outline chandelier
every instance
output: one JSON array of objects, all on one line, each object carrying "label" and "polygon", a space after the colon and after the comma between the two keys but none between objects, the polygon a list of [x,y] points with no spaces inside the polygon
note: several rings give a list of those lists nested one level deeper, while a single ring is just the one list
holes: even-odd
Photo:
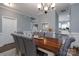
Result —
[{"label": "chandelier", "polygon": [[52,9],[53,10],[55,6],[55,3],[41,3],[37,5],[37,8],[41,11],[43,11],[46,15],[48,11]]}]

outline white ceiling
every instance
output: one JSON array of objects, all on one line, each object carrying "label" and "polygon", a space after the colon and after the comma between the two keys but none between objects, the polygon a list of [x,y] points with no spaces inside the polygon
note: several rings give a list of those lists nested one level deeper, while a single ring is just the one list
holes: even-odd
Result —
[{"label": "white ceiling", "polygon": [[[15,9],[21,12],[25,15],[32,17],[35,17],[41,14],[42,12],[37,9],[37,3],[15,3],[14,7],[12,8]],[[56,5],[56,9],[59,13],[59,11],[66,8],[70,6],[70,4],[68,3],[59,3],[57,4]]]},{"label": "white ceiling", "polygon": [[40,11],[38,11],[37,7],[37,3],[16,3],[15,6],[16,9],[21,11],[26,15],[34,17],[40,13]]}]

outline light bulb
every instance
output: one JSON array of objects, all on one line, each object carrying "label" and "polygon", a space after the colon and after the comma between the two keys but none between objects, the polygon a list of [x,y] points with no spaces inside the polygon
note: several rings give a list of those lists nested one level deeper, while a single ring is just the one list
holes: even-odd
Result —
[{"label": "light bulb", "polygon": [[55,3],[52,3],[51,7],[53,7],[51,8],[55,7]]},{"label": "light bulb", "polygon": [[44,6],[44,10],[47,11],[48,9],[47,5],[45,8]]},{"label": "light bulb", "polygon": [[38,4],[37,7],[38,8],[40,9],[41,8],[41,4]]}]

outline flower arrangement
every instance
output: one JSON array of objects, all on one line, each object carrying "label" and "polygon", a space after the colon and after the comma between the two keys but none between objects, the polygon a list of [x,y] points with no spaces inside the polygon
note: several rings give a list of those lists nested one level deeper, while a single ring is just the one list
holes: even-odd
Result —
[{"label": "flower arrangement", "polygon": [[49,30],[47,31],[52,32],[52,29],[50,28],[47,29]]}]

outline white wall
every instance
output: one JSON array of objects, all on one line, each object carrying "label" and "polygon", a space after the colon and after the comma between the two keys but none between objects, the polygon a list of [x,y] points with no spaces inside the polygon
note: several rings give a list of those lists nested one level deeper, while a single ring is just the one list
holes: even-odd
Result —
[{"label": "white wall", "polygon": [[[31,31],[31,21],[30,17],[28,17],[24,15],[23,15],[11,10],[9,10],[5,8],[0,7],[0,46],[2,46],[9,43],[7,43],[7,42],[11,43],[15,41],[10,39],[10,41],[9,41],[6,39],[5,38],[3,35],[2,30],[2,16],[6,16],[16,18],[17,20],[17,31],[29,31],[27,30]],[[4,43],[3,42],[3,41],[8,41]],[[6,30],[6,29],[5,28],[5,30]]]},{"label": "white wall", "polygon": [[[16,12],[14,12],[11,10],[10,10],[0,7],[0,22],[2,22],[2,16],[7,16],[15,18],[17,18],[17,29],[18,31],[31,30],[31,26],[30,23],[31,25],[31,21],[30,17],[20,14]],[[2,31],[2,27],[0,27],[1,32]],[[0,26],[1,26],[1,25],[0,24]]]},{"label": "white wall", "polygon": [[[10,10],[5,8],[0,7],[0,47],[4,45],[9,43],[13,43],[14,41],[14,40],[4,36],[4,34],[2,32],[2,16],[6,16],[16,18],[17,20],[17,31],[29,31],[27,30],[31,31],[32,30],[31,27],[31,21],[30,17],[23,15],[22,14],[12,10],[11,8]],[[2,53],[0,53],[0,55],[4,56],[2,55],[7,56],[5,55],[9,56],[13,56],[17,54],[16,53],[15,49],[10,50]],[[6,30],[6,29],[5,28],[5,30]],[[9,40],[8,41],[8,39],[9,39]]]}]

